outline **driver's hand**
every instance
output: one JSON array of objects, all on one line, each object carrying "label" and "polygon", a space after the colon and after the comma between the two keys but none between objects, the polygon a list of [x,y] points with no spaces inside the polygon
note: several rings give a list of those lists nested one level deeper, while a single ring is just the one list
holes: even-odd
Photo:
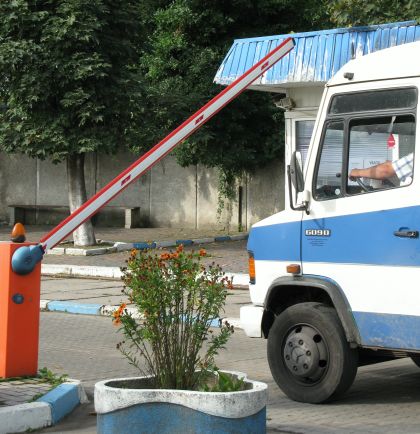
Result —
[{"label": "driver's hand", "polygon": [[349,175],[349,179],[352,181],[355,181],[358,176],[356,174],[356,170],[354,169],[352,169]]}]

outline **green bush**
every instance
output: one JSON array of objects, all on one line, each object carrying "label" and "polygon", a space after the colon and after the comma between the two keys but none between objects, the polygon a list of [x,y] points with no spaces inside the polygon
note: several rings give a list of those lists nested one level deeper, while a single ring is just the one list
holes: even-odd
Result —
[{"label": "green bush", "polygon": [[137,367],[142,374],[151,376],[152,385],[157,388],[185,389],[190,390],[201,388],[211,372],[215,371],[214,359],[220,349],[223,349],[234,329],[228,324],[220,324],[220,328],[215,329],[211,327],[213,321],[221,316],[228,291],[232,283],[224,274],[220,266],[213,264],[205,268],[200,260],[207,254],[203,249],[198,252],[185,252],[180,245],[175,252],[158,254],[145,251],[132,251],[123,278],[125,285],[124,292],[139,311],[140,315],[137,319],[127,311],[126,305],[122,304],[114,314],[114,323],[121,325],[125,340],[117,346],[133,366]]}]

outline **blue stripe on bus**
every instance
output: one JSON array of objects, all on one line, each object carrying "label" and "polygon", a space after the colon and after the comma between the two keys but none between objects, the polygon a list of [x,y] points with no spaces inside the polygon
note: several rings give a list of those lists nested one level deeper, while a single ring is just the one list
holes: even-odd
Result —
[{"label": "blue stripe on bus", "polygon": [[[248,249],[254,252],[255,260],[299,261],[301,244],[300,233],[302,225],[302,262],[352,263],[376,265],[415,266],[420,265],[420,238],[398,238],[393,232],[403,230],[420,231],[420,206],[410,207],[339,216],[277,224],[266,226],[259,226],[252,228],[248,243]],[[305,230],[329,230],[329,236],[305,236]]]},{"label": "blue stripe on bus", "polygon": [[405,315],[364,312],[353,312],[354,317],[362,340],[362,345],[397,349],[416,350],[420,349],[420,316]]},{"label": "blue stripe on bus", "polygon": [[[400,238],[394,235],[394,232],[408,230],[413,231],[420,230],[420,206],[410,207],[339,216],[316,220],[308,220],[303,222],[302,249],[302,257],[304,262],[356,263],[378,265],[411,266],[420,265],[420,240],[415,238]],[[330,229],[330,235],[322,237],[305,236],[306,229]]]},{"label": "blue stripe on bus", "polygon": [[300,261],[301,221],[264,226],[253,227],[249,235],[247,248],[254,253],[255,260],[279,260]]}]

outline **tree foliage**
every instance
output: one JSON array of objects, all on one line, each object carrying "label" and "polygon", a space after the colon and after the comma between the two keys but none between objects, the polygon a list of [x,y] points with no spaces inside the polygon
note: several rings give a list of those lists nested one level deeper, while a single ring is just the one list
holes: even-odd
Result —
[{"label": "tree foliage", "polygon": [[[144,54],[141,59],[141,66],[145,76],[148,96],[143,143],[154,142],[162,137],[220,91],[223,87],[213,84],[214,76],[223,58],[235,38],[280,34],[311,29],[314,19],[319,19],[322,14],[319,4],[313,1],[269,0],[227,0],[215,2],[211,0],[173,0],[157,10],[152,19],[153,30]],[[218,167],[228,183],[244,170],[250,171],[281,155],[283,148],[282,122],[283,114],[273,105],[270,95],[250,91],[243,94],[192,136],[177,151],[178,161],[183,165],[202,163],[208,167]]]},{"label": "tree foliage", "polygon": [[[113,153],[120,147],[128,146],[138,153],[143,153],[222,89],[213,83],[215,73],[232,42],[236,38],[278,34],[320,28],[326,23],[323,5],[315,0],[150,0],[14,0],[0,3],[0,96],[4,109],[0,113],[0,149],[9,152],[19,152],[38,158],[60,161],[73,155],[94,151]],[[195,134],[176,152],[181,165],[201,163],[209,167],[219,167],[228,181],[244,170],[250,171],[281,155],[283,147],[282,113],[273,106],[270,96],[264,93],[245,92],[234,103]]]},{"label": "tree foliage", "polygon": [[377,24],[420,19],[420,3],[416,0],[371,0],[367,2],[363,0],[335,0],[331,2],[326,2],[327,9],[333,23],[339,26],[356,26],[373,24]]},{"label": "tree foliage", "polygon": [[138,82],[133,76],[138,58],[139,41],[143,39],[140,2],[133,0],[14,0],[0,2],[0,76],[1,80],[0,95],[4,108],[0,113],[0,148],[7,152],[20,152],[36,158],[50,158],[54,161],[61,161],[69,155],[93,151],[110,152],[131,142],[135,136],[136,99],[140,92]]}]

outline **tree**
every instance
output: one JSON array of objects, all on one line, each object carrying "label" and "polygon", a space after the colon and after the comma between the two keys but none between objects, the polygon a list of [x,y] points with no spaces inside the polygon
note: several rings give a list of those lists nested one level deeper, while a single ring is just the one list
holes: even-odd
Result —
[{"label": "tree", "polygon": [[[221,0],[174,0],[161,7],[153,17],[153,29],[148,46],[141,60],[141,66],[147,79],[147,92],[149,101],[153,102],[144,115],[148,117],[143,132],[145,140],[158,140],[222,89],[213,83],[213,78],[228,49],[236,38],[278,34],[308,30],[324,21],[324,10],[318,2],[299,0]],[[282,155],[284,147],[282,131],[283,113],[273,105],[270,94],[249,91],[244,93],[225,109],[222,115],[215,117],[186,141],[176,152],[179,162],[183,165],[202,163],[206,166],[219,168],[221,176],[221,191],[231,197],[233,180],[244,171],[251,171]]]},{"label": "tree", "polygon": [[[0,149],[8,153],[22,153],[34,158],[44,159],[49,158],[54,162],[67,161],[70,210],[73,211],[86,201],[86,190],[84,180],[84,157],[87,152],[98,152],[113,153],[137,139],[138,116],[141,112],[141,85],[138,79],[137,69],[140,41],[144,39],[144,22],[140,17],[149,15],[149,3],[131,0],[14,0],[0,3],[0,95],[4,108],[0,113]],[[91,222],[80,227],[75,234],[75,244],[87,245],[96,243]]]},{"label": "tree", "polygon": [[[72,212],[86,200],[84,180],[84,155],[89,152],[113,153],[127,145],[138,153],[144,152],[218,92],[220,88],[212,83],[213,76],[234,38],[307,30],[324,18],[324,7],[314,0],[223,0],[216,2],[208,0],[14,0],[0,3],[0,97],[5,109],[0,112],[0,150],[10,153],[23,153],[31,157],[67,163],[70,208]],[[224,187],[232,185],[232,180],[244,170],[250,171],[281,154],[283,146],[280,131],[284,117],[273,105],[269,96],[262,93],[250,92],[244,94],[227,109],[189,139],[176,153],[182,165],[202,163],[207,166],[220,168]],[[75,237],[76,244],[91,244],[95,241],[92,226],[81,229]]]},{"label": "tree", "polygon": [[333,23],[339,26],[355,26],[403,21],[420,19],[420,3],[416,0],[372,0],[368,2],[361,0],[337,0],[324,3],[327,9]]}]

